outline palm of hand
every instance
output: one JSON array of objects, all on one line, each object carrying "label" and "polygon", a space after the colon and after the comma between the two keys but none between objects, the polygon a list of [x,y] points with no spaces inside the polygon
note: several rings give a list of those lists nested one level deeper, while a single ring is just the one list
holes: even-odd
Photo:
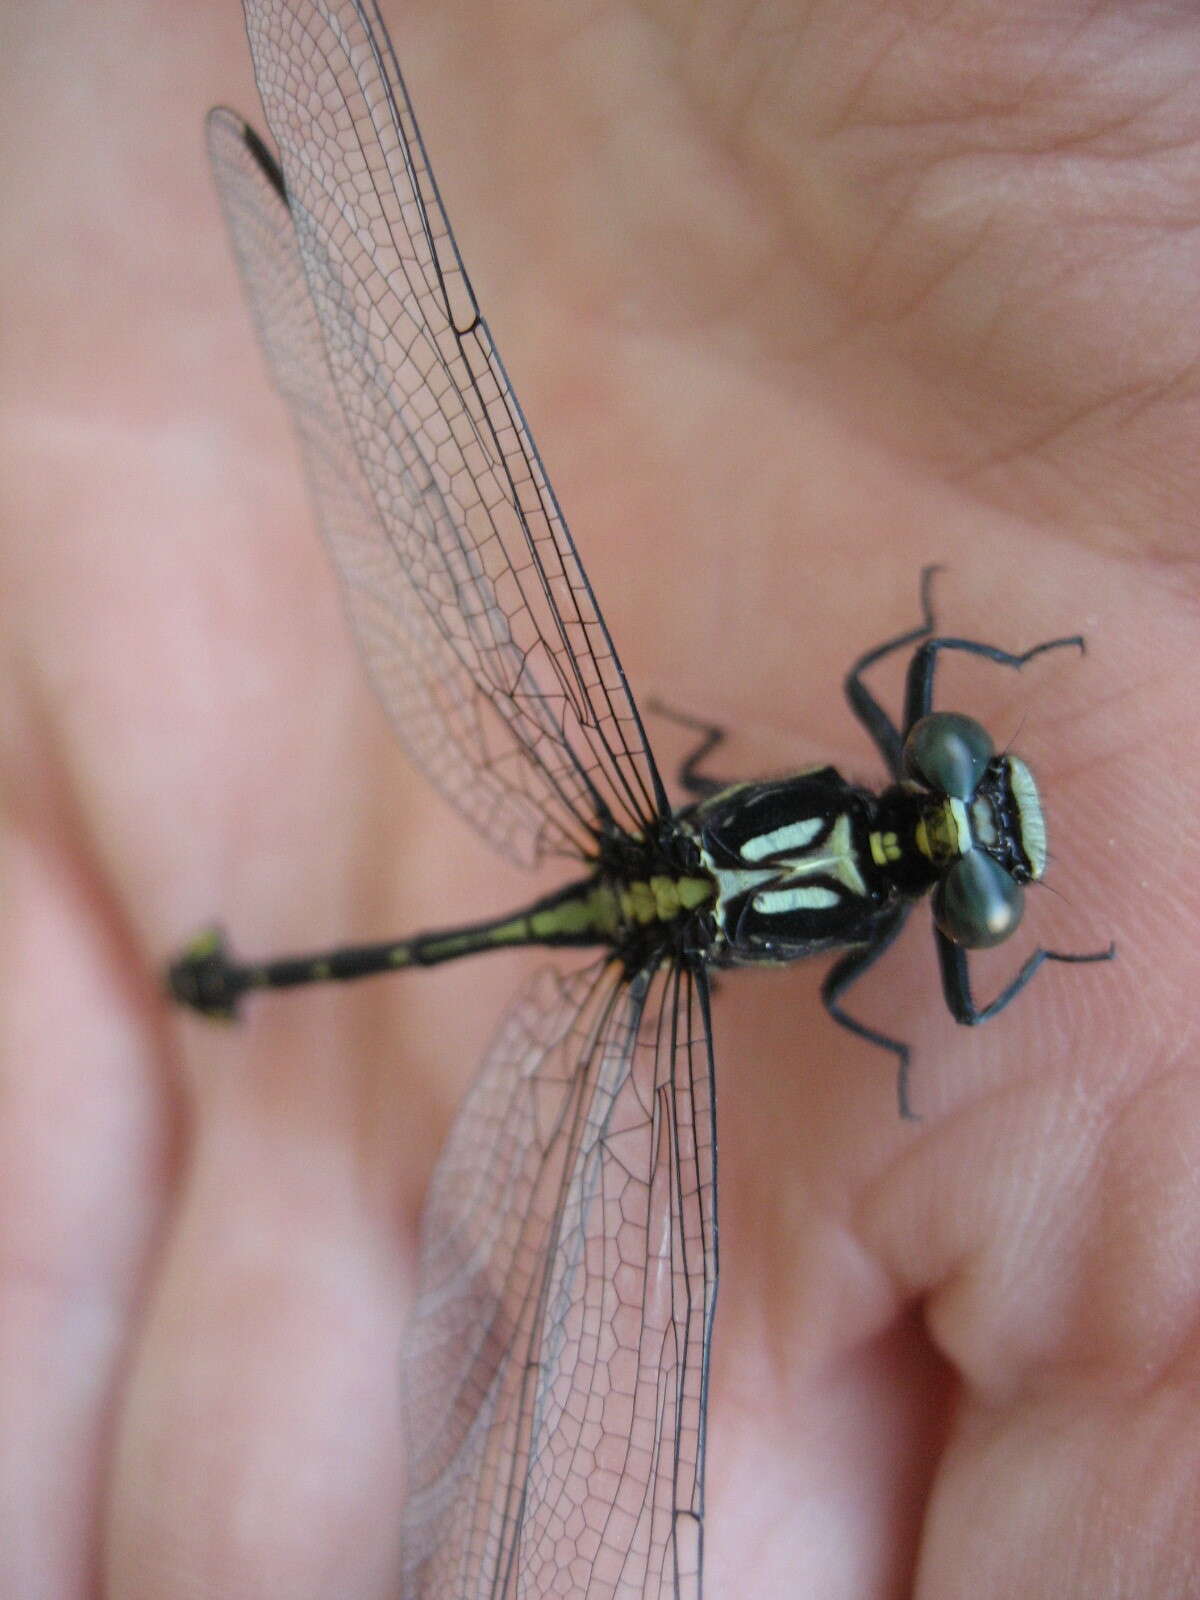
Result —
[{"label": "palm of hand", "polygon": [[[1186,1510],[1188,1340],[1195,1301],[1195,1093],[1184,969],[1194,941],[1195,883],[1174,872],[1196,774],[1183,563],[1196,494],[1190,330],[1198,325],[1191,223],[1200,205],[1190,32],[1125,35],[1122,18],[908,16],[756,17],[618,12],[566,37],[517,12],[500,28],[468,7],[413,7],[396,35],[463,247],[634,685],[746,731],[775,766],[817,755],[870,777],[876,767],[833,693],[844,663],[912,615],[919,566],[944,559],[946,625],[1014,648],[1081,627],[1093,655],[1021,678],[964,677],[965,708],[1015,729],[1045,785],[1062,903],[1041,896],[1036,933],[1065,948],[1120,943],[1119,968],[1046,974],[1004,1020],[971,1036],[936,1018],[931,954],[914,933],[863,1002],[916,1047],[920,1129],[897,1125],[885,1066],[821,1020],[812,971],[726,983],[718,1010],[723,1274],[713,1369],[708,1568],[710,1593],[852,1595],[929,1594],[1181,1594],[1197,1583]],[[496,870],[396,756],[346,645],[323,556],[308,537],[285,429],[268,407],[201,164],[198,113],[214,97],[254,110],[235,18],[223,19],[219,58],[95,8],[113,71],[41,23],[7,103],[55,135],[51,150],[20,141],[9,301],[24,298],[7,379],[10,527],[3,554],[7,848],[1,1320],[13,1466],[0,1542],[0,1591],[71,1596],[105,1576],[114,1594],[387,1594],[402,1483],[393,1378],[421,1188],[472,1060],[514,979],[502,965],[259,1009],[236,1036],[175,1034],[155,994],[155,964],[195,922],[224,907],[245,950],[419,926],[501,906],[528,886]]]}]

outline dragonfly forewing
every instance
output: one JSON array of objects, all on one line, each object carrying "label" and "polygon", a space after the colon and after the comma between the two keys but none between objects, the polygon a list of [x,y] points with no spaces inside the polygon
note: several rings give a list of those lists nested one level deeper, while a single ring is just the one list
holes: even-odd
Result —
[{"label": "dragonfly forewing", "polygon": [[382,523],[343,414],[298,249],[295,229],[273,160],[247,125],[232,113],[220,109],[209,116],[208,135],[211,160],[244,285],[274,381],[295,423],[322,532],[334,555],[345,601],[371,677],[408,751],[445,796],[497,849],[518,862],[529,863],[544,851],[567,847],[580,825],[542,769],[524,760],[509,723],[497,715],[406,573]]},{"label": "dragonfly forewing", "polygon": [[[237,159],[217,163],[231,215],[258,209],[239,251],[268,349],[303,436],[326,530],[384,703],[404,740],[451,801],[507,853],[527,862],[551,851],[588,850],[603,814],[635,832],[668,808],[626,681],[526,425],[457,253],[391,48],[373,4],[263,4],[248,0],[246,11],[256,74],[285,181],[287,200],[247,181]],[[284,326],[260,280],[292,279],[297,250],[315,311],[306,327]],[[474,787],[507,797],[496,825]],[[330,484],[341,462],[349,462],[348,491]]]}]

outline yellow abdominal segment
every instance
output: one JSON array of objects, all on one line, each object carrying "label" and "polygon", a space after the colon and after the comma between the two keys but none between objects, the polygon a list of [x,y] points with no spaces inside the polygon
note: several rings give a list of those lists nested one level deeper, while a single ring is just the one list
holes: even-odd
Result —
[{"label": "yellow abdominal segment", "polygon": [[[712,881],[705,877],[656,875],[648,879],[622,883],[599,881],[583,886],[579,892],[499,922],[485,930],[473,930],[424,943],[426,955],[435,951],[439,957],[510,944],[596,938],[617,940],[624,929],[669,922],[711,900],[715,891]],[[404,966],[412,961],[412,945],[397,945],[394,952],[393,965]]]}]

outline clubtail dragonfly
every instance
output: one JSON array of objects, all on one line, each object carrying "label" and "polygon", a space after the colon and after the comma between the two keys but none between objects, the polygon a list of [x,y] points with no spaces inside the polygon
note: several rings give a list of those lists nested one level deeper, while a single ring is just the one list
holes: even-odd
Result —
[{"label": "clubtail dragonfly", "polygon": [[[501,854],[529,867],[554,854],[575,860],[576,880],[507,917],[387,943],[264,962],[235,962],[216,933],[200,934],[169,970],[172,996],[210,1015],[231,1015],[244,992],[415,967],[522,944],[600,947],[578,969],[538,973],[504,1017],[439,1162],[424,1217],[419,1296],[403,1354],[411,1457],[404,1527],[405,1597],[546,1594],[699,1597],[701,1589],[707,1372],[717,1275],[714,1075],[709,1022],[709,969],[839,952],[822,988],[831,1015],[897,1058],[901,1112],[908,1113],[907,1047],[844,1010],[845,991],[888,948],[915,902],[930,890],[945,999],[960,1022],[979,1023],[1004,1008],[1043,962],[1104,959],[1036,949],[989,1005],[972,998],[967,950],[1002,942],[1019,923],[1024,884],[1041,877],[1047,850],[1035,780],[970,717],[932,710],[937,661],[952,650],[1011,667],[1080,639],[1056,639],[1023,654],[936,633],[927,572],[919,625],[860,657],[845,680],[850,705],[882,754],[891,782],[877,795],[827,766],[768,782],[722,786],[699,770],[720,736],[711,728],[682,774],[692,802],[672,810],[612,642],[457,251],[391,44],[373,0],[245,0],[255,72],[279,160],[237,116],[219,109],[208,121],[212,162],[258,331],[298,431],[320,518],[368,666],[401,740],[442,793]],[[912,652],[899,726],[865,685],[866,669],[899,651]]]}]

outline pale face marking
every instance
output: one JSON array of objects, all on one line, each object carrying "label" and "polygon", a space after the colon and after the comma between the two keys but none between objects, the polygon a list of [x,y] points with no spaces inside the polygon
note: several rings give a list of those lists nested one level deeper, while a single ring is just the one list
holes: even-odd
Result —
[{"label": "pale face marking", "polygon": [[1031,876],[1035,881],[1041,877],[1045,869],[1047,854],[1045,822],[1035,781],[1028,767],[1018,758],[1010,756],[1007,761],[1009,779],[1018,810],[1018,822],[1021,846],[1030,862]]}]

